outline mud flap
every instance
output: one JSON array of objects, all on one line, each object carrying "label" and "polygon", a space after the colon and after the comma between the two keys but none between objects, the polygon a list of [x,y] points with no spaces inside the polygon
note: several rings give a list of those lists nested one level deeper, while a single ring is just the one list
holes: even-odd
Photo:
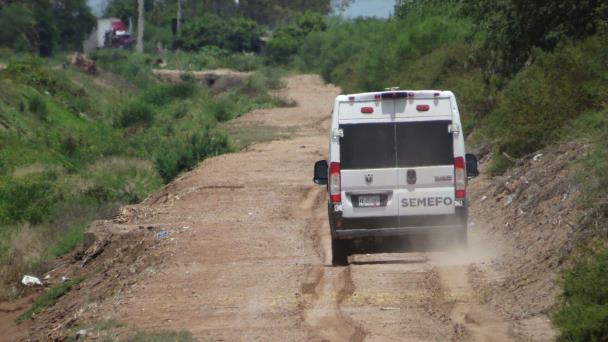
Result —
[{"label": "mud flap", "polygon": [[350,248],[351,240],[340,240],[332,238],[332,266],[348,266],[348,257],[350,252]]}]

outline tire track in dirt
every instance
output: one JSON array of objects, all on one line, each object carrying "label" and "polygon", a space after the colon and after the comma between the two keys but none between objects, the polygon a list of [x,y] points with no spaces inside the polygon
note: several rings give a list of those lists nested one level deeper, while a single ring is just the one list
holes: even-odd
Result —
[{"label": "tire track in dirt", "polygon": [[326,218],[322,211],[317,209],[325,206],[325,192],[323,187],[315,187],[309,189],[294,213],[308,218],[310,230],[308,238],[312,241],[315,251],[319,259],[319,264],[311,265],[301,286],[301,292],[304,297],[301,307],[303,320],[307,328],[311,340],[332,341],[362,341],[365,336],[363,329],[344,316],[340,310],[340,304],[347,298],[354,293],[355,287],[350,275],[350,267],[334,268],[325,266],[328,254],[325,247],[329,245],[329,229]]},{"label": "tire track in dirt", "polygon": [[513,341],[509,329],[508,323],[494,313],[480,305],[475,292],[470,285],[468,268],[467,264],[462,266],[438,266],[437,270],[441,281],[441,285],[446,294],[446,300],[452,303],[452,309],[450,313],[450,317],[458,331],[461,327],[470,340],[475,341],[485,341],[500,342]]},{"label": "tire track in dirt", "polygon": [[503,342],[515,340],[508,321],[481,303],[480,295],[472,286],[476,274],[471,272],[473,265],[493,259],[496,252],[489,246],[482,242],[479,235],[475,233],[469,235],[469,243],[467,247],[455,246],[448,250],[431,254],[430,257],[434,272],[438,280],[438,286],[437,293],[441,293],[440,298],[436,298],[435,305],[443,306],[454,326],[458,339],[472,341],[482,341]]}]

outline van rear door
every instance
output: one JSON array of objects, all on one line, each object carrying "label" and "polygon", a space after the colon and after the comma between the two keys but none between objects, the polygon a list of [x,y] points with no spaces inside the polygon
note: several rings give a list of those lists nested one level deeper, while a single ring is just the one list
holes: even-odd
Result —
[{"label": "van rear door", "polygon": [[449,131],[452,120],[435,120],[431,121],[396,122],[396,145],[398,188],[397,193],[399,201],[399,216],[454,214],[455,210],[454,199],[455,194],[454,187],[454,172],[453,135]]},{"label": "van rear door", "polygon": [[364,217],[397,216],[399,211],[397,199],[394,192],[398,179],[396,166],[395,131],[395,123],[387,122],[340,124],[344,136],[340,140],[340,148],[341,178],[343,213],[343,217]]}]

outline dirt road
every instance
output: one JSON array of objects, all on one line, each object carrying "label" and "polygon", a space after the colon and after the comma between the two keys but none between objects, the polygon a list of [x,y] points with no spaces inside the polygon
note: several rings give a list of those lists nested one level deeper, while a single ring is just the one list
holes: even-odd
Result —
[{"label": "dirt road", "polygon": [[251,144],[241,152],[208,159],[140,204],[123,208],[117,219],[95,222],[89,231],[100,233],[99,238],[63,260],[47,275],[51,279],[84,277],[84,281],[50,308],[36,315],[29,330],[33,340],[73,337],[83,326],[91,338],[101,338],[99,326],[113,326],[118,337],[138,331],[185,330],[204,341],[506,341],[522,339],[547,340],[552,336],[546,319],[541,314],[526,320],[510,317],[503,307],[500,316],[483,303],[490,302],[482,283],[503,278],[491,265],[499,254],[518,255],[519,251],[509,251],[481,229],[481,218],[489,219],[489,212],[475,209],[483,207],[480,191],[486,191],[488,178],[482,177],[469,185],[473,202],[469,245],[467,249],[430,250],[414,241],[409,253],[361,255],[352,256],[348,267],[330,267],[330,240],[324,188],[312,185],[312,163],[327,156],[327,131],[332,102],[339,89],[325,84],[316,76],[289,76],[284,94],[297,102],[295,107],[255,111],[231,122],[229,128],[246,141],[268,141]]},{"label": "dirt road", "polygon": [[166,227],[169,231],[161,248],[162,262],[144,272],[144,276],[111,300],[102,301],[96,309],[106,319],[111,318],[126,323],[130,330],[187,330],[202,340],[283,341],[290,340],[371,341],[398,340],[402,341],[449,340],[510,341],[507,324],[480,304],[470,284],[469,265],[490,256],[484,248],[476,249],[474,240],[470,251],[421,252],[354,256],[350,267],[329,267],[330,248],[324,189],[311,184],[311,174],[313,162],[326,156],[328,119],[333,99],[340,89],[324,84],[317,76],[294,76],[289,78],[286,93],[299,104],[295,107],[255,111],[235,121],[232,125],[264,127],[279,133],[292,132],[291,138],[251,145],[242,152],[209,159],[139,206],[152,208],[154,214],[132,219],[128,224]]}]

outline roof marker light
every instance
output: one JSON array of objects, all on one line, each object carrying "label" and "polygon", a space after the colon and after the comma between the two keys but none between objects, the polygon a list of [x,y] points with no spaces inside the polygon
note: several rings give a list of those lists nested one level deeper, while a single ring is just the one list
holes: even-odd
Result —
[{"label": "roof marker light", "polygon": [[348,101],[352,101],[350,102],[355,101],[355,97],[354,96],[350,96],[348,99],[350,100]]}]

